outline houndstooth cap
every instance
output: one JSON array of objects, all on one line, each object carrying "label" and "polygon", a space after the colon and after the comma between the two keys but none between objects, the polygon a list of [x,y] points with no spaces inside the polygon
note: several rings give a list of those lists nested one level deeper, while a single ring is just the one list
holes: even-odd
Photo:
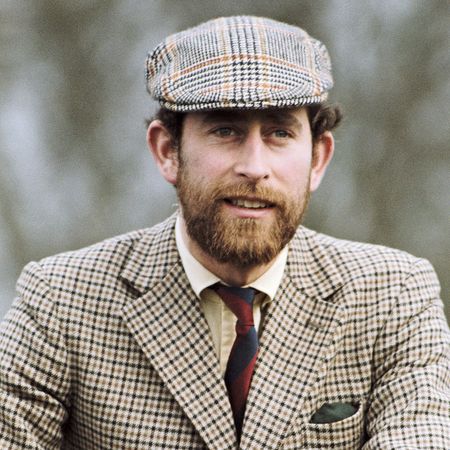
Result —
[{"label": "houndstooth cap", "polygon": [[249,16],[234,16],[214,19],[168,37],[148,55],[146,67],[147,90],[162,107],[175,111],[195,111],[208,109],[290,107],[319,103],[325,100],[333,84],[330,59],[326,47],[319,41],[311,37],[301,28],[265,18]]}]

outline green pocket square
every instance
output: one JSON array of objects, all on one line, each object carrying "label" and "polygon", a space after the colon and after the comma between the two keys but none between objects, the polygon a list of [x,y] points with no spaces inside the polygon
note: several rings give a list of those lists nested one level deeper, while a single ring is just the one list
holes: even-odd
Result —
[{"label": "green pocket square", "polygon": [[310,423],[323,424],[327,423],[331,423],[339,421],[349,417],[356,413],[358,409],[359,405],[357,404],[336,402],[334,403],[325,403],[315,412],[311,418]]}]

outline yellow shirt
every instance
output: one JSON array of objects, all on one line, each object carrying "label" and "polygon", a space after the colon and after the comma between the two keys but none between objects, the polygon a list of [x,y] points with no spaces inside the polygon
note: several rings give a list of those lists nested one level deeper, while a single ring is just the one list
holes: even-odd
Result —
[{"label": "yellow shirt", "polygon": [[[180,219],[177,217],[176,228],[176,243],[186,275],[195,293],[200,301],[200,305],[211,331],[213,343],[220,365],[222,376],[225,372],[226,366],[231,349],[236,336],[235,329],[236,317],[220,298],[209,286],[222,281],[202,265],[189,251],[182,235]],[[286,246],[280,253],[270,268],[259,278],[245,287],[252,287],[259,291],[254,302],[254,317],[255,327],[260,333],[266,306],[273,298],[281,282],[287,259],[288,250]]]}]

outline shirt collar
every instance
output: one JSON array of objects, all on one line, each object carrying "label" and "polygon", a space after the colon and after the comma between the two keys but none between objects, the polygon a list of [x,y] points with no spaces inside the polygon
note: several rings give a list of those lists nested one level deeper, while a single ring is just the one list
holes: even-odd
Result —
[{"label": "shirt collar", "polygon": [[[213,284],[223,281],[203,266],[190,252],[184,240],[181,229],[181,221],[179,215],[176,221],[175,233],[177,249],[178,249],[184,270],[195,293],[199,298],[202,291]],[[278,255],[273,263],[268,270],[246,287],[252,287],[265,294],[272,300],[281,282],[286,264],[288,252],[287,245]]]}]

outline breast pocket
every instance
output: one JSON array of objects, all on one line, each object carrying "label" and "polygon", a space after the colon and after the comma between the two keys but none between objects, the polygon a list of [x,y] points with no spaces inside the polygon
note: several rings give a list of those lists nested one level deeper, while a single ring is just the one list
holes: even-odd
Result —
[{"label": "breast pocket", "polygon": [[335,448],[341,450],[356,450],[361,448],[364,443],[364,403],[359,403],[357,409],[354,414],[344,419],[328,423],[309,423],[293,428],[290,434],[286,437],[281,446],[282,450],[290,450],[307,449],[311,450]]},{"label": "breast pocket", "polygon": [[354,414],[342,420],[328,423],[308,423],[305,430],[303,442],[303,448],[310,449],[322,449],[337,448],[341,450],[356,450],[362,447],[364,440],[364,412],[365,408],[363,403],[359,403],[358,408]]}]

